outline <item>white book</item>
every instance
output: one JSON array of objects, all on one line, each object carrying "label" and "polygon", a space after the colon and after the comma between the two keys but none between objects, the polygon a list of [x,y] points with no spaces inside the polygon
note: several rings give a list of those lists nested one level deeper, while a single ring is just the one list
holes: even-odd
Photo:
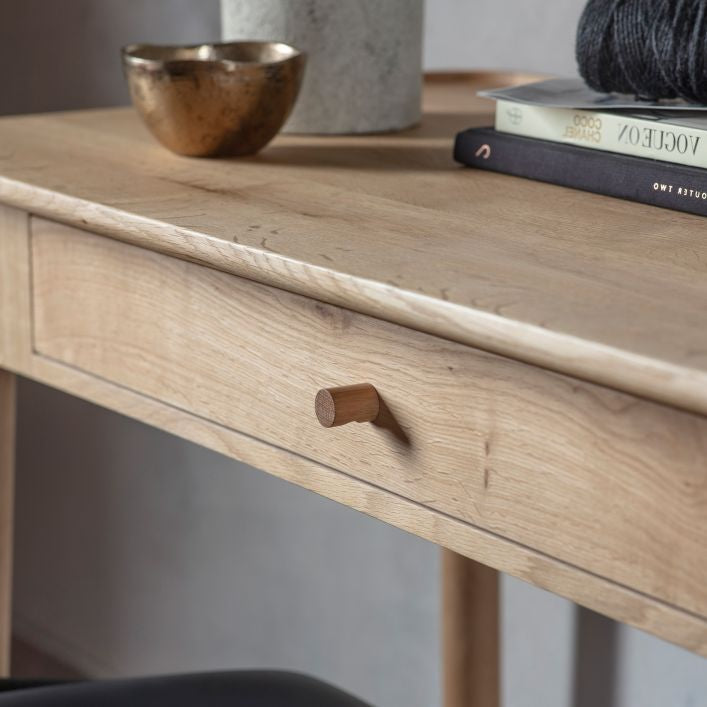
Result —
[{"label": "white book", "polygon": [[707,168],[707,112],[663,111],[653,113],[613,111],[590,111],[540,106],[505,100],[497,100],[495,125],[496,131],[561,143],[564,142],[583,147],[686,165]]}]

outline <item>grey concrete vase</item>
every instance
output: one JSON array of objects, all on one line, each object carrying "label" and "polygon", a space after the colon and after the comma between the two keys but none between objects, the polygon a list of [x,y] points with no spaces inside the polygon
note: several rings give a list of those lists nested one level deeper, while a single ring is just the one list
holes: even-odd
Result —
[{"label": "grey concrete vase", "polygon": [[308,63],[300,96],[294,111],[284,129],[290,132],[319,133],[352,133],[386,131],[405,128],[419,121],[421,97],[422,35],[424,0],[221,0],[223,40],[250,39],[282,40],[308,53]]}]

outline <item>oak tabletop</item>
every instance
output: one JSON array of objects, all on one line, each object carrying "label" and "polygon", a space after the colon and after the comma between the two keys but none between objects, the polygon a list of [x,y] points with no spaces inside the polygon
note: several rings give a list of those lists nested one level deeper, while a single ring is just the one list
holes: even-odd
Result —
[{"label": "oak tabletop", "polygon": [[213,160],[176,157],[154,142],[130,108],[0,118],[0,202],[34,213],[481,348],[700,413],[707,413],[707,222],[699,217],[459,166],[452,161],[453,134],[464,128],[492,123],[493,104],[475,96],[476,89],[489,83],[503,84],[509,77],[462,74],[432,77],[426,83],[424,118],[420,126],[404,132],[373,136],[280,136],[257,157]]}]

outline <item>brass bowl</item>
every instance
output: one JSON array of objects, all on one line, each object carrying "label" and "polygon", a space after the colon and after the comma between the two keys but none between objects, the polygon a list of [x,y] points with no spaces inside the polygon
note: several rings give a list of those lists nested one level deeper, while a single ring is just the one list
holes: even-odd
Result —
[{"label": "brass bowl", "polygon": [[165,147],[179,154],[191,156],[244,155],[257,153],[277,134],[291,112],[298,94],[305,66],[305,55],[285,43],[248,41],[185,46],[129,45],[122,49],[123,66],[134,105],[151,132]]}]

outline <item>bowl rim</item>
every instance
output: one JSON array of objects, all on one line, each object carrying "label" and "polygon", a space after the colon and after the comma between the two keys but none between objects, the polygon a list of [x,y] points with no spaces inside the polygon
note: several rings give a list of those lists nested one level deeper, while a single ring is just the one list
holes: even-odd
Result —
[{"label": "bowl rim", "polygon": [[[306,56],[304,52],[289,44],[278,40],[239,40],[226,42],[206,42],[194,44],[167,44],[145,43],[132,43],[121,47],[121,55],[125,64],[136,67],[146,67],[157,68],[175,64],[201,66],[220,66],[230,68],[240,68],[248,66],[273,66],[286,63],[298,58]],[[223,58],[188,58],[178,57],[157,59],[140,56],[139,52],[148,49],[158,49],[167,51],[188,50],[198,50],[205,47],[233,47],[242,45],[278,45],[288,50],[290,54],[280,59],[269,61],[241,61]]]}]

